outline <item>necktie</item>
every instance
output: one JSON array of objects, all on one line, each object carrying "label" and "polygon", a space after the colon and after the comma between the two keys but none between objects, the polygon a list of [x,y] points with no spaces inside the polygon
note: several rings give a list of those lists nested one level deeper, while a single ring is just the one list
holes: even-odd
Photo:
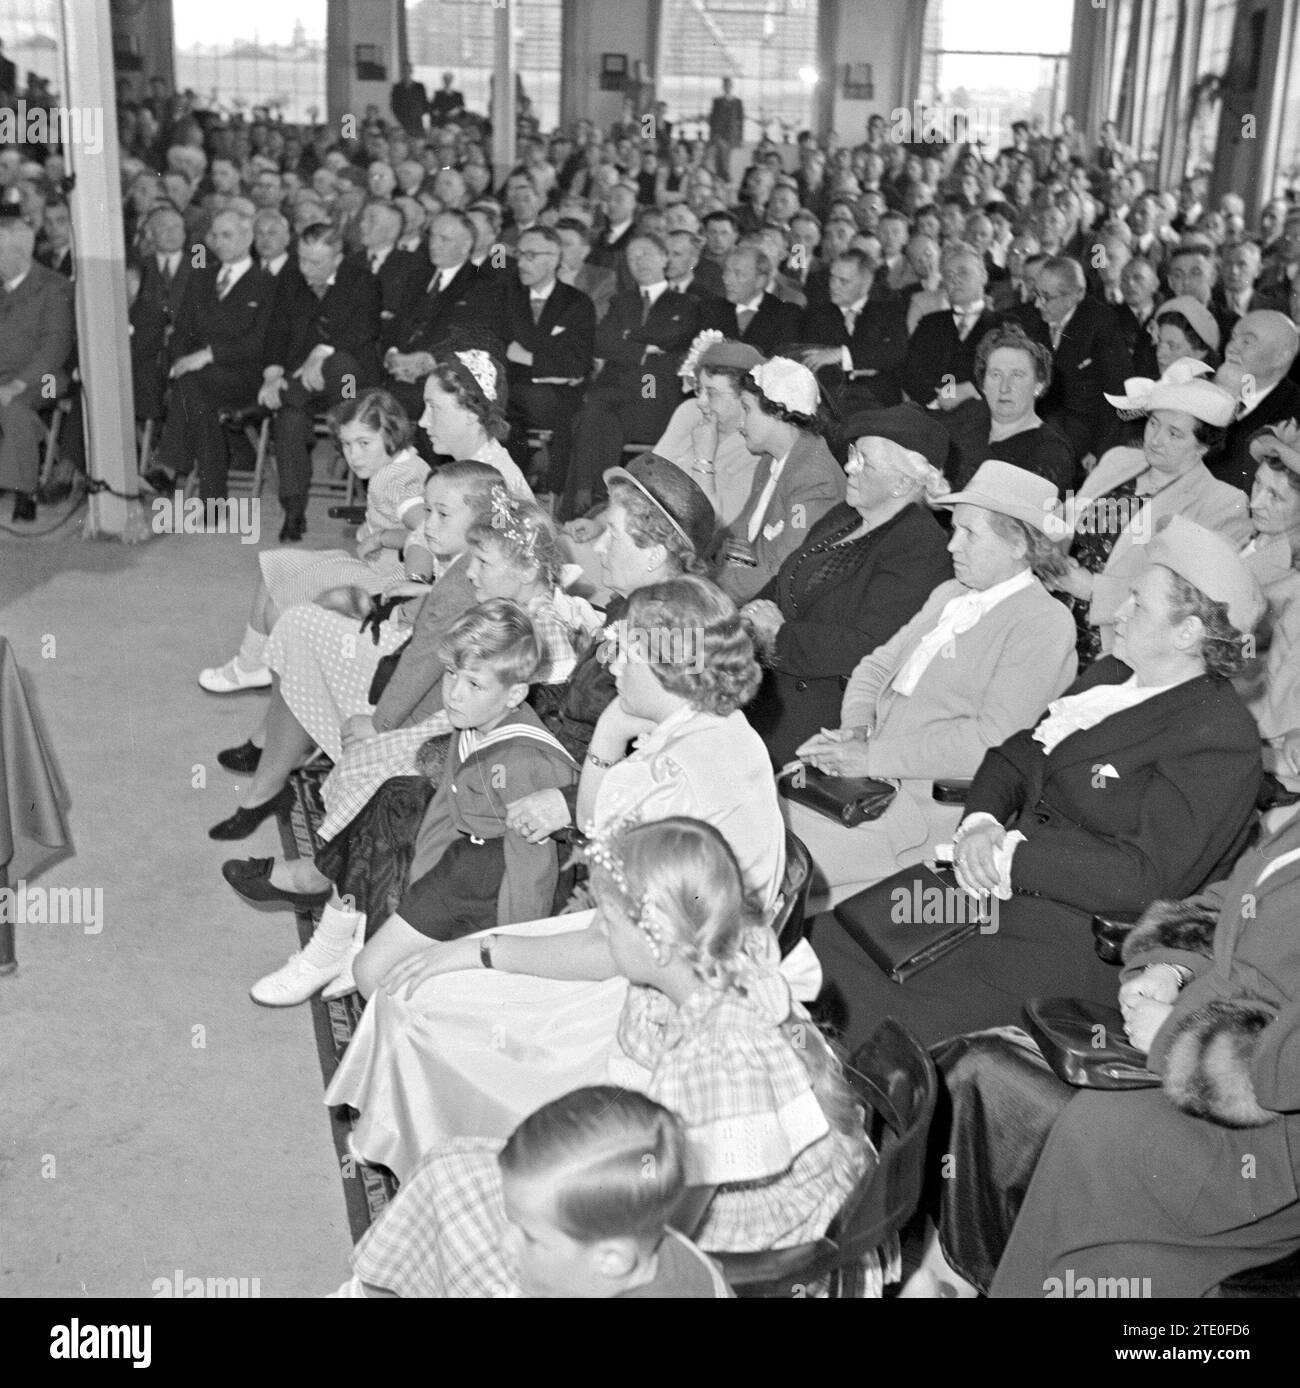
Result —
[{"label": "necktie", "polygon": [[159,263],[160,272],[165,286],[170,286],[173,279],[170,258],[165,256],[160,258]]},{"label": "necktie", "polygon": [[846,334],[850,337],[852,337],[858,318],[858,311],[851,308],[846,308],[843,312]]},{"label": "necktie", "polygon": [[978,316],[978,310],[955,310],[953,316],[959,339],[964,341]]},{"label": "necktie", "polygon": [[643,290],[641,295],[642,299],[642,307],[641,322],[643,326],[647,322],[652,306],[652,299],[648,290]]},{"label": "necktie", "polygon": [[746,332],[756,313],[756,309],[737,309],[736,314],[737,323],[739,331],[742,336]]},{"label": "necktie", "polygon": [[547,302],[545,298],[530,297],[530,306],[533,320],[535,324],[539,323]]},{"label": "necktie", "polygon": [[1051,338],[1053,351],[1058,350],[1060,345],[1063,331],[1062,326],[1058,324],[1053,324],[1050,329]]},{"label": "necktie", "polygon": [[220,272],[217,279],[216,289],[218,300],[223,300],[231,286],[231,273],[230,269],[227,265]]},{"label": "necktie", "polygon": [[380,271],[382,262],[380,256],[376,253],[372,253],[370,260],[370,270],[373,275],[377,275]]},{"label": "necktie", "polygon": [[317,284],[312,286],[314,292],[319,301],[324,299],[328,289],[328,285],[324,284]]}]

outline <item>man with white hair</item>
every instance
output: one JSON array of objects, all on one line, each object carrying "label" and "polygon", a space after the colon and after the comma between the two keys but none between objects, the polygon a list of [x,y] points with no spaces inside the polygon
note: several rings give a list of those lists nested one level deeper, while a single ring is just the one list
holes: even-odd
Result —
[{"label": "man with white hair", "polygon": [[275,280],[252,260],[253,217],[226,208],[214,217],[209,243],[213,261],[190,274],[170,344],[172,389],[160,446],[160,464],[145,477],[155,489],[166,494],[197,465],[202,500],[226,498],[228,461],[225,433],[219,417],[221,409],[251,405],[261,381],[266,335],[275,296]]},{"label": "man with white hair", "polygon": [[14,492],[13,520],[35,520],[42,426],[36,411],[68,386],[67,363],[75,341],[71,283],[67,278],[34,261],[35,232],[24,220],[11,216],[0,219],[0,489]]},{"label": "man with white hair", "polygon": [[1287,376],[1300,351],[1300,340],[1295,323],[1283,313],[1272,310],[1258,310],[1245,314],[1234,326],[1226,348],[1224,361],[1215,376],[1216,383],[1231,392],[1239,401],[1222,443],[1207,452],[1205,463],[1215,477],[1251,493],[1257,462],[1248,449],[1250,440],[1263,427],[1300,416],[1300,387]]}]

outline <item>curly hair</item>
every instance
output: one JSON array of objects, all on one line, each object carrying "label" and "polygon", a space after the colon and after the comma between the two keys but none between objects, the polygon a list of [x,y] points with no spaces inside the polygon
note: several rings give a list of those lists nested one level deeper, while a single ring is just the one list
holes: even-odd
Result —
[{"label": "curly hair", "polygon": [[1041,580],[1055,579],[1065,575],[1069,566],[1057,543],[1036,527],[1015,517],[998,512],[987,511],[989,526],[1001,539],[1010,544],[1020,543],[1024,545],[1026,559],[1033,574]]},{"label": "curly hair", "polygon": [[510,497],[503,486],[500,496],[493,497],[492,516],[475,521],[466,534],[470,545],[492,545],[500,549],[514,568],[524,569],[536,565],[538,572],[538,579],[549,588],[556,588],[565,560],[558,531],[551,517],[536,503]]},{"label": "curly hair", "polygon": [[1030,357],[1036,381],[1046,390],[1050,387],[1052,376],[1052,356],[1046,347],[1030,338],[1020,323],[1006,322],[983,336],[976,350],[974,381],[982,383],[987,370],[989,358],[994,350],[1001,348],[1024,351]]},{"label": "curly hair", "polygon": [[1207,673],[1229,680],[1241,672],[1250,658],[1251,637],[1234,626],[1229,619],[1226,604],[1212,599],[1180,575],[1169,569],[1170,615],[1174,625],[1190,617],[1198,617],[1204,629],[1200,651]]},{"label": "curly hair", "polygon": [[[742,874],[730,845],[715,826],[683,815],[624,828],[592,868],[591,891],[602,907],[617,905],[646,935],[653,949],[682,958],[702,984],[716,991],[744,991],[746,978],[754,970],[753,941],[764,920],[757,900],[745,890]],[[797,1006],[779,1027],[804,1064],[811,1087],[834,1131],[855,1137],[862,1132],[862,1112],[844,1077],[839,1057],[819,1030]]]},{"label": "curly hair", "polygon": [[506,599],[491,599],[465,612],[450,628],[437,645],[436,654],[446,671],[460,670],[468,666],[488,666],[502,685],[529,683],[541,662],[540,650],[531,620],[521,607]]},{"label": "curly hair", "polygon": [[498,440],[504,440],[511,430],[506,417],[506,372],[494,355],[493,360],[498,386],[498,398],[494,401],[488,399],[461,362],[440,355],[426,380],[433,378],[442,390],[453,397],[456,403],[478,419],[489,436]]},{"label": "curly hair", "polygon": [[762,413],[811,434],[822,436],[827,432],[826,422],[820,414],[808,415],[793,411],[782,405],[769,399],[752,377],[747,374],[741,381],[741,392],[754,396]]},{"label": "curly hair", "polygon": [[694,708],[723,718],[750,702],[762,679],[751,637],[730,597],[705,579],[685,576],[635,589],[629,600],[624,625],[634,646],[649,664],[662,688],[685,699]]},{"label": "curly hair", "polygon": [[381,435],[386,451],[390,457],[410,446],[414,433],[414,426],[400,403],[388,392],[381,389],[371,389],[352,400],[344,400],[330,411],[327,417],[332,436],[337,440],[342,426],[349,424],[358,424]]},{"label": "curly hair", "polygon": [[626,530],[639,549],[647,549],[658,544],[665,549],[669,565],[681,574],[702,577],[707,571],[707,564],[668,519],[640,490],[628,482],[615,478],[609,485],[608,500],[623,507],[626,517]]}]

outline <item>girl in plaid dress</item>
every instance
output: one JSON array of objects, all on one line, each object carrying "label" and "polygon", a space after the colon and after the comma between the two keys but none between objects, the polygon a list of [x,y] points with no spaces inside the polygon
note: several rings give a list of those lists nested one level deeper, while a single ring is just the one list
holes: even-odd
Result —
[{"label": "girl in plaid dress", "polygon": [[429,469],[411,446],[414,427],[396,400],[383,390],[371,390],[334,408],[329,417],[331,430],[350,469],[368,483],[365,520],[356,533],[356,555],[346,550],[310,551],[283,549],[266,551],[259,556],[261,575],[239,652],[221,667],[201,671],[198,682],[208,692],[227,693],[271,685],[271,676],[264,659],[266,641],[279,615],[290,607],[314,601],[333,588],[356,586],[375,596],[403,575],[402,550],[413,535],[422,544],[425,517],[424,488]]},{"label": "girl in plaid dress", "polygon": [[[678,1115],[687,1136],[687,1180],[704,1215],[692,1236],[706,1251],[740,1252],[792,1246],[821,1236],[873,1158],[859,1109],[827,1044],[790,992],[778,969],[774,939],[747,893],[735,858],[717,830],[697,820],[676,817],[627,828],[592,848],[592,880],[601,932],[616,969],[629,984],[613,1053],[604,1060],[605,1079],[643,1092]],[[405,1296],[472,1297],[519,1294],[499,1167],[484,1162],[466,1178],[465,1153],[499,1151],[502,1143],[476,1138],[436,1147],[410,1172],[397,1199],[354,1251],[353,1268],[361,1284]],[[387,982],[394,991],[407,983],[400,971]],[[487,950],[506,937],[487,936]]]}]

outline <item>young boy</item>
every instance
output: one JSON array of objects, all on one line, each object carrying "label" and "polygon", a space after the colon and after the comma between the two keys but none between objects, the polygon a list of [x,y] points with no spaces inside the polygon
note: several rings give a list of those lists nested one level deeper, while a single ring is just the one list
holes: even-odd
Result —
[{"label": "young boy", "polygon": [[524,702],[541,657],[531,621],[519,606],[503,599],[492,599],[464,614],[439,645],[438,656],[443,665],[442,702],[453,731],[447,766],[421,826],[419,848],[436,865],[408,888],[396,911],[368,942],[352,967],[358,988],[368,997],[397,964],[427,949],[431,941],[447,941],[497,925],[537,919],[550,913],[558,872],[558,851],[553,839],[534,844],[505,826],[509,802],[543,789],[565,789],[578,779],[577,763]]},{"label": "young boy", "polygon": [[[685,1138],[676,1116],[643,1094],[606,1085],[578,1089],[534,1111],[506,1141],[460,1138],[429,1153],[385,1213],[360,1242],[353,1256],[354,1275],[336,1296],[614,1298],[725,1298],[732,1295],[716,1265],[689,1240],[667,1225],[686,1189]],[[483,1259],[483,1237],[493,1239],[500,1258]]]}]

